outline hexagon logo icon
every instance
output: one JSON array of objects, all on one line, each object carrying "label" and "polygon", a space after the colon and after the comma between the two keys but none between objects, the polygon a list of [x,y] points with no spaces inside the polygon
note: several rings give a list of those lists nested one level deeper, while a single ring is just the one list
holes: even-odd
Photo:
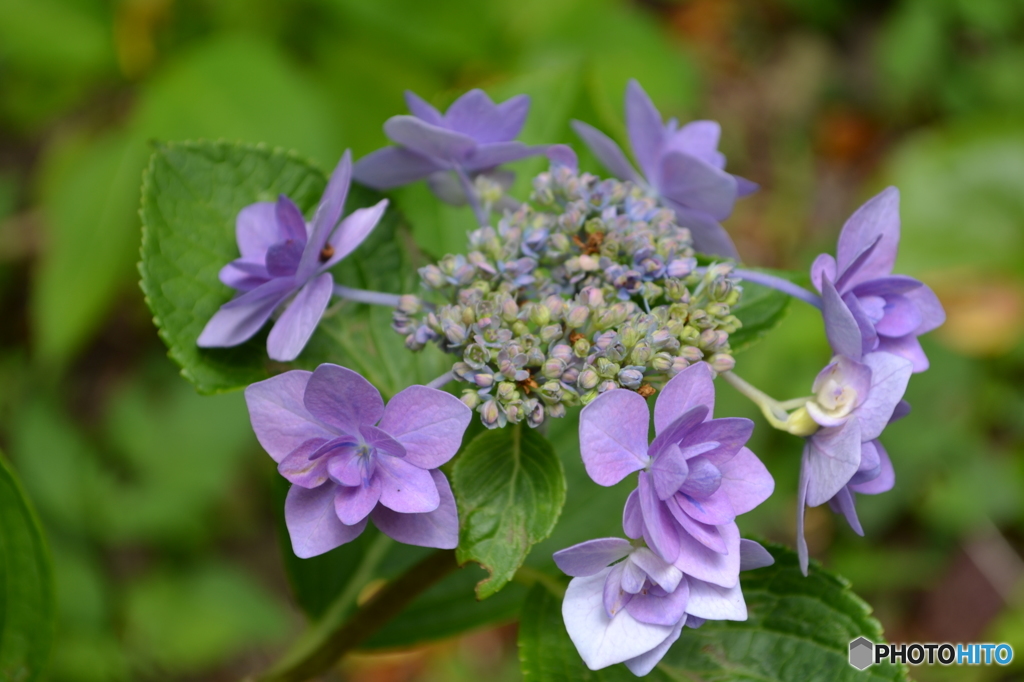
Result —
[{"label": "hexagon logo icon", "polygon": [[863,670],[873,664],[873,652],[874,646],[872,642],[862,636],[850,642],[849,647],[849,664],[859,670]]}]

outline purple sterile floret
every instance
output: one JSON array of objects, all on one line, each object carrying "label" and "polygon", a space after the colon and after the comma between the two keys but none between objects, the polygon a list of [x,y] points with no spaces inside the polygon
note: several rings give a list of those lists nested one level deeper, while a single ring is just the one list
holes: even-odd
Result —
[{"label": "purple sterile floret", "polygon": [[[806,405],[808,415],[821,428],[806,439],[802,457],[797,506],[797,542],[801,566],[806,574],[808,554],[803,532],[804,506],[816,506],[832,500],[848,518],[847,507],[853,504],[848,490],[865,484],[864,492],[879,493],[890,488],[893,480],[889,458],[877,440],[888,423],[904,414],[902,399],[913,370],[912,361],[886,352],[874,352],[864,356],[860,362],[839,355],[820,373],[813,384],[814,396]],[[850,521],[856,530],[860,525]]]},{"label": "purple sterile floret", "polygon": [[694,121],[681,127],[674,118],[663,124],[661,115],[638,82],[632,79],[627,86],[625,101],[627,130],[631,146],[642,173],[637,172],[616,143],[595,128],[580,121],[572,121],[573,128],[608,170],[619,179],[646,185],[658,194],[665,205],[675,211],[681,224],[691,229],[695,249],[703,253],[738,259],[738,253],[731,239],[719,222],[731,214],[736,199],[754,192],[759,187],[754,183],[724,171],[726,158],[717,148],[720,135],[720,125],[713,121]]},{"label": "purple sterile floret", "polygon": [[283,311],[274,323],[267,340],[268,356],[277,361],[293,361],[306,345],[326,309],[333,291],[333,278],[329,270],[356,249],[377,224],[387,207],[387,199],[369,208],[358,209],[340,221],[351,178],[351,155],[346,151],[332,175],[311,221],[307,223],[298,207],[283,194],[276,202],[259,202],[243,208],[236,219],[236,237],[241,257],[224,266],[219,274],[220,281],[242,293],[219,309],[207,323],[197,340],[199,347],[231,347],[247,341],[283,306]]},{"label": "purple sterile floret", "polygon": [[714,397],[713,372],[706,363],[695,363],[668,382],[657,398],[654,415],[657,437],[648,445],[649,411],[645,400],[637,393],[619,388],[600,395],[582,411],[580,419],[580,450],[587,472],[595,482],[610,487],[631,473],[638,472],[638,488],[629,496],[624,512],[624,528],[628,537],[641,539],[665,561],[702,580],[730,588],[736,584],[739,570],[739,534],[734,517],[753,509],[771,494],[775,482],[758,458],[744,446],[754,428],[751,420],[734,418],[713,419]]},{"label": "purple sterile floret", "polygon": [[313,372],[294,370],[251,385],[245,390],[252,426],[262,446],[278,464],[278,471],[293,484],[285,502],[285,516],[295,555],[304,558],[324,553],[359,536],[370,518],[381,531],[404,544],[453,549],[458,543],[458,521],[454,499],[446,477],[436,469],[456,454],[473,412],[455,397],[437,389],[415,385],[402,390],[385,406],[379,391],[358,373],[338,365],[322,364]]},{"label": "purple sterile floret", "polygon": [[[545,153],[546,147],[531,147],[515,140],[524,124],[530,103],[529,96],[519,95],[496,105],[482,90],[474,89],[457,99],[444,114],[410,91],[404,93],[411,115],[392,116],[384,125],[385,134],[396,144],[373,152],[357,161],[353,174],[359,182],[378,189],[389,189],[450,171],[470,175],[491,170],[502,164]],[[439,176],[432,184],[449,189],[438,196],[457,203],[458,195],[452,196],[455,187]]]},{"label": "purple sterile floret", "polygon": [[[706,620],[746,620],[747,613],[739,583],[724,588],[687,574],[677,566],[665,560],[642,543],[618,538],[604,538],[584,542],[553,554],[556,565],[573,578],[566,592],[562,608],[563,618],[570,637],[587,666],[594,671],[622,661],[636,676],[646,675],[657,664],[680,635],[683,626],[698,627]],[[774,561],[770,554],[756,542],[741,539],[736,549],[739,571],[771,565]]]},{"label": "purple sterile floret", "polygon": [[911,277],[892,274],[900,238],[899,193],[895,187],[889,187],[860,207],[844,225],[839,238],[836,259],[828,254],[820,254],[812,265],[811,279],[823,296],[823,310],[828,338],[835,352],[855,359],[874,351],[892,353],[913,361],[914,373],[928,369],[928,361],[917,338],[945,322],[945,313],[938,299],[928,286]]}]

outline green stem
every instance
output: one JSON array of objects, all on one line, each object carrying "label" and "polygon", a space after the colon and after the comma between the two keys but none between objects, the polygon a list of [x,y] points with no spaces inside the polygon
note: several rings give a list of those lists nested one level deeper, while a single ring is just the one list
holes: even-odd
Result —
[{"label": "green stem", "polygon": [[[316,632],[305,638],[268,673],[258,678],[259,682],[303,682],[330,670],[344,654],[357,647],[398,614],[424,591],[458,568],[453,550],[438,550],[430,554],[394,580],[387,583],[364,604],[345,622],[316,626]],[[362,586],[354,580],[344,594],[354,600]],[[359,571],[363,571],[370,554],[374,552],[376,544],[370,550]],[[374,565],[383,557],[383,553],[374,561]],[[336,609],[332,604],[331,615]]]},{"label": "green stem", "polygon": [[782,430],[787,430],[786,423],[788,415],[779,402],[767,395],[732,372],[725,372],[720,375],[728,383],[759,407],[764,416],[773,427]]}]

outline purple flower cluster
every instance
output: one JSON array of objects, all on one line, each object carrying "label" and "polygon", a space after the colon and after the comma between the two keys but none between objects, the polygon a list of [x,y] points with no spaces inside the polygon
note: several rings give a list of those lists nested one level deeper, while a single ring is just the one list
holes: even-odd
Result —
[{"label": "purple flower cluster", "polygon": [[458,518],[452,490],[439,467],[456,454],[472,412],[454,396],[435,389],[414,385],[402,390],[385,406],[378,390],[356,372],[336,365],[322,364],[313,372],[294,370],[251,385],[245,391],[252,425],[260,443],[278,464],[279,473],[293,484],[285,502],[285,518],[295,554],[303,558],[321,554],[360,536],[370,518],[380,531],[405,544],[454,549],[458,542]]},{"label": "purple flower cluster", "polygon": [[[655,439],[648,444],[650,414],[645,400],[636,393],[619,389],[602,394],[582,411],[580,419],[580,450],[587,472],[599,485],[612,486],[633,472],[638,472],[638,487],[629,495],[623,515],[624,532],[632,541],[613,539],[595,540],[555,554],[557,564],[574,578],[563,603],[563,616],[574,643],[591,670],[624,661],[638,675],[645,674],[659,661],[687,621],[696,626],[704,619],[746,619],[746,612],[738,581],[744,554],[763,558],[768,554],[756,544],[741,540],[735,518],[759,505],[774,491],[774,481],[761,462],[745,445],[752,431],[752,421],[735,418],[714,419],[714,373],[706,363],[696,363],[669,381],[657,399],[654,411]],[[750,560],[751,566],[772,563],[768,560]],[[625,558],[608,569],[606,564]]]},{"label": "purple flower cluster", "polygon": [[909,407],[902,399],[912,373],[927,370],[928,364],[917,337],[941,325],[945,317],[941,304],[928,286],[910,277],[892,274],[900,236],[899,193],[892,186],[862,205],[846,222],[839,238],[836,258],[824,253],[815,260],[811,271],[812,281],[821,293],[826,334],[836,356],[817,377],[812,388],[814,396],[790,419],[809,435],[803,451],[798,492],[797,542],[802,571],[807,572],[808,550],[803,531],[804,507],[828,503],[833,510],[844,515],[856,533],[863,534],[856,512],[854,493],[877,494],[893,488],[895,478],[890,457],[878,439],[887,424],[907,414]]}]

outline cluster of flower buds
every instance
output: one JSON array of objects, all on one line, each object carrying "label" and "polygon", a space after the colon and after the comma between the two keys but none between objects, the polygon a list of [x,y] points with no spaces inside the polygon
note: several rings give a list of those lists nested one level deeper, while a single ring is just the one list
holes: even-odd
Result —
[{"label": "cluster of flower buds", "polygon": [[696,361],[705,360],[719,373],[734,367],[728,336],[741,325],[731,311],[742,292],[727,262],[698,269],[689,230],[677,224],[674,212],[659,206],[655,197],[637,184],[604,179],[557,164],[536,177],[530,203],[506,211],[496,227],[486,226],[471,232],[469,255],[450,255],[420,270],[425,295],[404,297],[394,316],[394,329],[405,336],[407,347],[417,351],[432,341],[461,358],[452,366],[455,377],[473,386],[463,392],[463,401],[480,413],[484,425],[493,428],[524,421],[535,428],[547,417],[563,417],[567,406],[585,404],[612,388],[627,388],[646,395]]}]

